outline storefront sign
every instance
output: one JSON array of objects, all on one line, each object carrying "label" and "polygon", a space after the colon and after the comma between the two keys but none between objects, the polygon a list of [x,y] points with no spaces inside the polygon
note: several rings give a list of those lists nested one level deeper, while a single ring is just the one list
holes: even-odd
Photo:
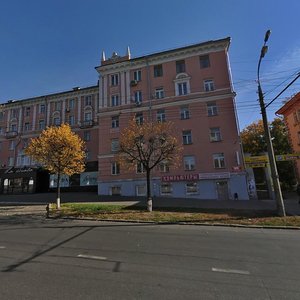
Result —
[{"label": "storefront sign", "polygon": [[80,175],[80,186],[96,186],[97,184],[97,177],[98,173],[96,172],[85,172],[81,174]]},{"label": "storefront sign", "polygon": [[163,182],[178,181],[186,181],[197,180],[199,179],[199,175],[197,174],[185,174],[183,175],[174,175],[162,176],[162,180]]},{"label": "storefront sign", "polygon": [[12,167],[4,172],[6,173],[5,174],[21,173],[25,173],[32,172],[33,170],[33,169],[29,167],[17,168]]},{"label": "storefront sign", "polygon": [[199,173],[199,179],[226,179],[230,178],[230,173],[228,172],[220,172],[218,173]]}]

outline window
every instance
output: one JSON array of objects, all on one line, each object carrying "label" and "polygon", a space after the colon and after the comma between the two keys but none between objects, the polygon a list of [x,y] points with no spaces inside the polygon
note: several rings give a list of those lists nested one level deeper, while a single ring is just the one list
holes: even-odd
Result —
[{"label": "window", "polygon": [[218,127],[214,127],[216,128],[210,128],[210,141],[213,142],[221,141],[221,137],[220,128]]},{"label": "window", "polygon": [[43,120],[39,120],[39,124],[38,127],[39,125],[39,130],[44,130],[45,128],[45,121]]},{"label": "window", "polygon": [[109,189],[111,190],[111,195],[116,196],[120,196],[121,194],[121,186],[113,186]]},{"label": "window", "polygon": [[30,107],[26,107],[25,112],[25,117],[29,117],[30,115]]},{"label": "window", "polygon": [[91,132],[89,131],[84,131],[84,136],[83,137],[84,141],[90,141],[91,139]]},{"label": "window", "polygon": [[155,91],[155,97],[156,99],[160,99],[164,98],[164,90],[161,86],[161,88],[156,88]]},{"label": "window", "polygon": [[157,121],[160,122],[165,122],[166,120],[165,110],[163,109],[161,109],[157,111]]},{"label": "window", "polygon": [[206,68],[210,67],[210,62],[209,55],[203,55],[205,56],[200,56],[200,68]]},{"label": "window", "polygon": [[29,131],[30,129],[30,123],[26,122],[24,125],[24,131]]},{"label": "window", "polygon": [[4,117],[4,112],[0,112],[0,121],[3,121]]},{"label": "window", "polygon": [[188,131],[184,131],[182,132],[183,142],[184,145],[192,144],[192,135],[191,130],[186,130]]},{"label": "window", "polygon": [[87,149],[85,151],[85,160],[89,160],[91,157],[91,151]]},{"label": "window", "polygon": [[118,74],[115,74],[111,75],[111,85],[113,86],[117,86],[119,83],[119,78]]},{"label": "window", "polygon": [[119,139],[112,139],[111,142],[111,151],[114,152],[120,151],[119,150]]},{"label": "window", "polygon": [[159,171],[163,173],[165,173],[169,172],[169,164],[166,162],[161,162],[158,166]]},{"label": "window", "polygon": [[195,168],[195,157],[193,156],[184,156],[184,170],[189,171],[194,170]]},{"label": "window", "polygon": [[186,194],[197,194],[198,192],[198,186],[197,182],[189,182],[187,183],[186,184]]},{"label": "window", "polygon": [[8,157],[8,166],[11,167],[14,165],[14,158],[12,157]]},{"label": "window", "polygon": [[14,150],[15,148],[15,143],[16,145],[15,140],[11,140],[13,141],[10,141],[9,146],[9,150]]},{"label": "window", "polygon": [[116,175],[120,174],[120,165],[116,162],[112,162],[111,165],[111,173],[112,175]]},{"label": "window", "polygon": [[204,80],[204,89],[206,92],[213,91],[214,89],[214,81],[212,80]]},{"label": "window", "polygon": [[58,126],[60,125],[60,118],[58,117],[54,117],[53,120],[53,125]]},{"label": "window", "polygon": [[3,135],[3,129],[4,128],[0,127],[0,135]]},{"label": "window", "polygon": [[135,91],[134,93],[134,97],[135,103],[141,103],[142,101],[142,92],[140,91]]},{"label": "window", "polygon": [[187,82],[179,82],[181,83],[177,83],[177,91],[178,91],[177,95],[186,95],[188,93],[187,86]]},{"label": "window", "polygon": [[182,73],[185,72],[185,61],[183,60],[178,60],[180,61],[176,61],[176,71],[177,75],[178,73]]},{"label": "window", "polygon": [[86,96],[85,97],[85,106],[91,106],[92,104],[92,96],[90,95]]},{"label": "window", "polygon": [[28,145],[28,139],[23,139],[23,148],[26,148]]},{"label": "window", "polygon": [[69,110],[74,109],[75,105],[75,100],[73,99],[69,99],[69,101],[68,108],[71,109]]},{"label": "window", "polygon": [[154,77],[162,77],[163,75],[163,68],[161,64],[159,65],[155,65],[154,68]]},{"label": "window", "polygon": [[92,112],[88,112],[84,113],[84,121],[91,121],[92,119]]},{"label": "window", "polygon": [[119,95],[112,95],[111,98],[111,104],[112,108],[114,106],[119,106],[120,105],[119,100]]},{"label": "window", "polygon": [[182,120],[185,119],[189,119],[190,115],[189,111],[189,107],[188,106],[184,106],[180,108],[180,116]]},{"label": "window", "polygon": [[161,186],[161,195],[173,194],[172,193],[172,183],[162,183]]},{"label": "window", "polygon": [[143,113],[137,113],[135,117],[136,122],[138,125],[142,125],[143,123]]},{"label": "window", "polygon": [[17,124],[11,124],[11,131],[13,132],[17,132]]},{"label": "window", "polygon": [[55,102],[55,109],[56,111],[60,111],[61,109],[61,102],[59,101],[57,102]]},{"label": "window", "polygon": [[118,128],[119,126],[119,116],[113,116],[111,119],[111,124],[112,128]]},{"label": "window", "polygon": [[40,114],[44,114],[45,112],[45,107],[46,109],[45,104],[40,104],[39,107],[39,112]]},{"label": "window", "polygon": [[18,113],[18,110],[16,109],[12,109],[11,112],[11,118],[16,118]]},{"label": "window", "polygon": [[134,80],[139,81],[141,81],[141,70],[138,70],[134,71]]},{"label": "window", "polygon": [[294,120],[294,124],[297,124],[298,122],[298,117],[297,112],[294,112],[293,115]]},{"label": "window", "polygon": [[137,185],[136,188],[136,195],[139,196],[145,196],[147,191],[146,189],[146,185]]},{"label": "window", "polygon": [[69,118],[69,125],[72,126],[75,124],[75,116],[74,115],[70,115]]},{"label": "window", "polygon": [[144,167],[144,165],[140,162],[138,163],[137,164],[136,169],[136,173],[144,173],[145,172]]},{"label": "window", "polygon": [[208,116],[214,116],[218,114],[218,111],[217,107],[216,102],[210,102],[208,103],[207,104],[207,110]]},{"label": "window", "polygon": [[225,168],[225,164],[224,153],[215,153],[217,154],[213,154],[214,169],[215,168]]}]

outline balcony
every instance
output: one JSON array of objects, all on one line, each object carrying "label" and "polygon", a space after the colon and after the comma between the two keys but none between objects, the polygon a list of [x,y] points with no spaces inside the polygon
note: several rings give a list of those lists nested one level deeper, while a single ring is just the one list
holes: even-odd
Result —
[{"label": "balcony", "polygon": [[82,121],[80,124],[80,128],[82,129],[86,128],[90,128],[96,125],[96,123],[92,120],[85,120],[87,121]]},{"label": "balcony", "polygon": [[16,131],[10,131],[6,132],[5,136],[7,139],[14,138],[18,135],[18,132]]}]

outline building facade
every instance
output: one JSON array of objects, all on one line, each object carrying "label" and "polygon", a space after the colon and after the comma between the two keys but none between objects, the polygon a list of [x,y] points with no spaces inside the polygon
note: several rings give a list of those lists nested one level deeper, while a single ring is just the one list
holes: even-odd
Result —
[{"label": "building facade", "polygon": [[152,172],[152,189],[154,197],[169,197],[209,199],[249,199],[238,132],[233,90],[227,51],[230,43],[230,38],[207,42],[131,59],[129,49],[125,56],[119,56],[115,53],[107,60],[103,52],[101,65],[95,69],[99,72],[99,118],[100,122],[99,131],[99,161],[98,194],[103,195],[146,196],[146,185],[145,174],[140,166],[136,167],[136,172],[130,172],[121,168],[117,163],[115,154],[118,150],[119,136],[130,120],[135,117],[137,123],[150,120],[161,122],[168,121],[173,122],[179,140],[183,146],[183,153],[181,166],[175,170],[162,165]]},{"label": "building facade", "polygon": [[62,178],[61,185],[67,189],[82,190],[89,188],[97,189],[99,195],[146,196],[146,181],[142,166],[137,166],[135,172],[121,169],[116,160],[120,134],[133,118],[139,123],[149,120],[160,122],[172,121],[178,138],[183,146],[182,162],[180,168],[174,169],[162,164],[153,170],[151,182],[154,197],[194,198],[203,199],[249,199],[237,125],[235,102],[228,57],[230,38],[225,38],[170,50],[131,59],[129,48],[123,57],[114,52],[109,59],[102,54],[101,65],[95,68],[99,75],[98,85],[44,96],[16,101],[9,101],[2,106],[0,117],[0,192],[5,193],[18,193],[42,191],[56,187],[56,178],[52,175],[42,174],[42,170],[24,154],[24,149],[32,137],[37,137],[45,127],[68,122],[74,131],[85,141],[87,150],[86,170],[83,174]]},{"label": "building facade", "polygon": [[[289,133],[289,138],[293,149],[293,153],[300,153],[300,92],[291,97],[290,100],[285,103],[276,113],[284,116],[284,120]],[[300,161],[298,158],[295,162],[296,166],[296,172],[297,174],[298,182],[300,182]]]},{"label": "building facade", "polygon": [[72,128],[86,143],[86,171],[80,175],[75,175],[71,178],[67,177],[62,178],[62,186],[74,189],[82,189],[93,186],[95,190],[97,186],[98,160],[97,158],[98,152],[96,140],[98,140],[98,123],[97,118],[98,96],[98,85],[82,89],[76,88],[70,91],[16,101],[9,101],[1,106],[0,117],[0,176],[1,180],[0,191],[3,193],[29,193],[49,190],[56,187],[56,180],[55,176],[45,173],[37,164],[24,154],[24,150],[31,138],[37,137],[43,129],[49,126],[57,126],[63,123],[69,123]]}]

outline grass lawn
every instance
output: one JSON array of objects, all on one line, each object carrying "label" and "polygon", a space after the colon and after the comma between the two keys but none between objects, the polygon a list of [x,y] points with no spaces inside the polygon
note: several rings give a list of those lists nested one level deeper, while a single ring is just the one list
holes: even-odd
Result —
[{"label": "grass lawn", "polygon": [[63,204],[59,212],[54,207],[50,211],[50,216],[64,217],[69,216],[83,218],[92,218],[100,220],[122,220],[162,222],[179,222],[196,223],[219,224],[228,224],[268,226],[292,226],[300,227],[300,216],[295,216],[279,217],[272,212],[262,211],[230,210],[219,210],[175,208],[156,208],[152,213],[147,212],[145,208],[137,207],[129,207],[118,205],[110,205],[90,203],[80,204],[82,203],[69,203],[67,204]]}]

